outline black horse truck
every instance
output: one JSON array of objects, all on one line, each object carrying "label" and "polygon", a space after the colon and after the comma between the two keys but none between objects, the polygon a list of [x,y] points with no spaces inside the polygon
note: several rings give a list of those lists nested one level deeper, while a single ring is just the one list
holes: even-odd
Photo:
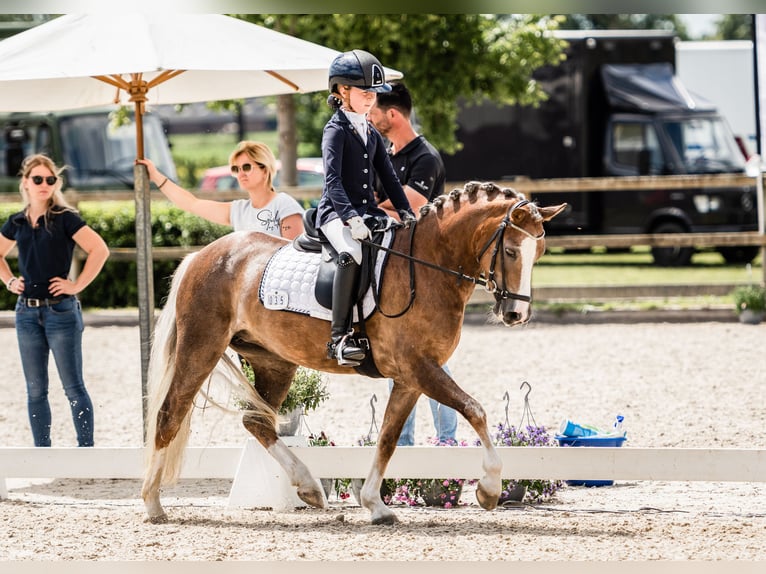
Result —
[{"label": "black horse truck", "polygon": [[[622,188],[618,191],[567,191],[547,193],[539,197],[547,203],[568,202],[568,210],[545,226],[550,235],[582,235],[757,231],[756,184],[714,188],[699,185],[662,187],[662,176],[723,174],[744,175],[746,159],[727,123],[714,106],[696,94],[689,93],[675,74],[675,35],[660,31],[561,31],[556,34],[568,42],[567,59],[557,66],[545,66],[534,73],[549,96],[539,107],[501,106],[489,103],[464,107],[459,114],[457,136],[465,148],[453,155],[443,154],[449,181],[577,178],[652,177],[652,188]],[[688,265],[694,250],[690,247],[652,248],[655,264],[670,266]],[[758,246],[728,246],[717,248],[729,263],[748,263],[758,254]]]}]

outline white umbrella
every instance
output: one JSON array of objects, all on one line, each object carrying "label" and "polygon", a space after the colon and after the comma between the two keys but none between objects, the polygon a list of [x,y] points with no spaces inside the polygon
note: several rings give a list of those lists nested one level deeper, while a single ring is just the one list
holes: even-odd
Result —
[{"label": "white umbrella", "polygon": [[[143,158],[142,117],[146,104],[181,103],[327,90],[328,68],[339,52],[325,47],[224,15],[206,14],[120,14],[65,15],[0,42],[0,111],[46,111],[100,106],[110,103],[134,103],[137,135],[137,158]],[[135,172],[139,313],[141,340],[142,380],[145,388],[153,317],[153,301],[149,185],[145,168],[136,165]],[[396,70],[386,69],[387,78],[402,77]]]},{"label": "white umbrella", "polygon": [[152,16],[148,14],[86,14],[63,16],[0,42],[0,81],[4,82],[0,104],[0,111],[42,111],[100,106],[118,99],[123,104],[129,102],[131,86],[139,93],[145,89],[149,104],[158,104],[241,98],[327,89],[327,70],[337,51],[224,15],[182,14]]}]

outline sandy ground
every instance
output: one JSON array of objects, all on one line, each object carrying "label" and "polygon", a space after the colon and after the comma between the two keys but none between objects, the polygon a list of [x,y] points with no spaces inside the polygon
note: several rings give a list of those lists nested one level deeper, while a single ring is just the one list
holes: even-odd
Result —
[{"label": "sandy ground", "polygon": [[[397,508],[400,523],[393,527],[371,527],[368,512],[352,503],[332,500],[329,510],[300,510],[285,513],[227,507],[229,480],[185,480],[162,494],[171,521],[161,526],[145,523],[139,480],[8,480],[9,499],[0,502],[0,560],[66,561],[71,560],[270,560],[474,560],[580,561],[623,560],[763,560],[766,546],[766,483],[634,482],[599,488],[566,487],[550,503],[486,511],[479,509],[469,489],[457,509]],[[456,380],[484,405],[492,424],[505,419],[504,392],[510,392],[510,421],[515,424],[522,414],[521,381],[532,384],[531,405],[537,423],[555,428],[563,417],[605,426],[619,412],[625,416],[629,447],[766,447],[766,357],[766,327],[734,323],[534,324],[509,330],[478,321],[466,323],[460,345],[449,363]],[[142,443],[138,327],[87,327],[85,333],[85,377],[96,408],[96,445],[101,446],[135,446]],[[339,444],[350,445],[370,428],[370,396],[376,394],[381,412],[387,393],[386,382],[354,376],[332,376],[327,381],[332,398],[305,421],[313,432],[323,430]],[[26,417],[25,391],[13,329],[0,328],[2,373],[0,391],[6,402],[0,414],[0,445],[29,447],[31,440]],[[191,445],[241,445],[248,436],[235,417],[199,407],[194,416]],[[53,445],[75,446],[74,434],[62,390],[52,366]],[[433,432],[425,398],[418,407],[417,438],[422,445]],[[475,435],[461,419],[457,437],[472,440]]]}]

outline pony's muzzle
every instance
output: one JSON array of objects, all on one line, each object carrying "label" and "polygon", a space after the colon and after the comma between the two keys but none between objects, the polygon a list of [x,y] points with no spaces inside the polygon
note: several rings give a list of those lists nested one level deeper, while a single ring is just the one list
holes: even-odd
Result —
[{"label": "pony's muzzle", "polygon": [[495,303],[494,314],[505,326],[511,326],[529,322],[530,316],[530,307],[529,303],[515,300],[505,300]]}]

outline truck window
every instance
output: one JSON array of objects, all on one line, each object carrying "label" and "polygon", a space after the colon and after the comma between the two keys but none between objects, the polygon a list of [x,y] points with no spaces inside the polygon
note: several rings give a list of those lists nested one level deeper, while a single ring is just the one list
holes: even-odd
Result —
[{"label": "truck window", "polygon": [[35,134],[35,144],[34,153],[41,153],[53,158],[53,139],[52,130],[49,124],[43,122],[38,125]]},{"label": "truck window", "polygon": [[[64,173],[64,187],[86,190],[133,189],[134,159],[136,155],[135,134],[135,123],[114,129],[111,125],[110,112],[106,109],[33,114],[26,113],[0,114],[0,193],[17,192],[20,159],[35,153],[46,153],[59,165],[66,166]],[[158,168],[171,179],[177,180],[177,173],[159,116],[148,114],[144,116],[144,142],[145,154],[154,161]]]},{"label": "truck window", "polygon": [[654,175],[662,173],[663,163],[663,158],[657,135],[652,124],[637,122],[613,122],[611,133],[611,157],[618,168],[634,175]]},{"label": "truck window", "polygon": [[[61,119],[60,128],[64,163],[68,166],[67,174],[68,183],[73,187],[95,186],[132,188],[134,161],[136,156],[135,127],[133,123],[117,127],[112,126],[107,114],[95,114],[91,115],[75,115]],[[144,116],[144,138],[146,155],[152,159],[163,173],[171,173],[170,178],[175,178],[175,172],[159,119],[153,116]]]},{"label": "truck window", "polygon": [[663,122],[664,128],[683,163],[686,173],[724,173],[744,170],[744,159],[729,128],[720,117],[702,117],[680,121],[668,120]]}]

